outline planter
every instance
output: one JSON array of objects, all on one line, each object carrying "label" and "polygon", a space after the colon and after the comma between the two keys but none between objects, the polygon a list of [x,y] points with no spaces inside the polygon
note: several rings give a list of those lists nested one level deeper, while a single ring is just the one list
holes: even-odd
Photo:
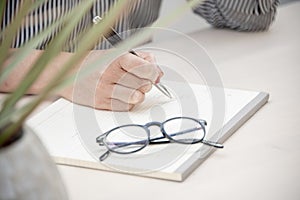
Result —
[{"label": "planter", "polygon": [[59,173],[57,168],[53,161],[37,136],[27,127],[20,138],[19,136],[17,140],[7,146],[0,149],[0,199],[20,199],[24,200],[61,199],[67,199],[67,194]]}]

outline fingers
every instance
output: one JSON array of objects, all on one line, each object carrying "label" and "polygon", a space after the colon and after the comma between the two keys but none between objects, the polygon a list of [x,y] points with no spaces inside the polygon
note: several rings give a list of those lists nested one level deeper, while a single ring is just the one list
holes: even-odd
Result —
[{"label": "fingers", "polygon": [[135,90],[130,88],[125,87],[121,85],[115,84],[113,87],[111,95],[111,98],[119,100],[125,103],[132,104],[137,104],[143,101],[145,96],[144,93],[140,92],[139,90]]},{"label": "fingers", "polygon": [[102,110],[119,111],[130,111],[134,106],[134,104],[131,104],[125,103],[116,99],[109,99],[105,102],[102,102],[99,107],[96,108]]},{"label": "fingers", "polygon": [[101,76],[97,91],[96,105],[98,105],[98,109],[102,109],[122,111],[126,111],[132,109],[135,105],[140,103],[144,100],[146,92],[150,91],[152,84],[157,82],[163,74],[161,70],[155,63],[155,57],[151,54],[142,52],[138,52],[138,56],[128,53],[121,56],[111,63]]},{"label": "fingers", "polygon": [[100,84],[95,97],[95,108],[100,109],[110,110],[117,111],[127,111],[131,109],[137,104],[141,103],[144,99],[146,95],[138,90],[137,90],[125,87],[121,85],[115,84],[108,85],[106,84]]},{"label": "fingers", "polygon": [[162,72],[160,68],[154,63],[153,64],[154,60],[153,61],[149,55],[147,58],[152,61],[150,62],[142,58],[132,54],[128,53],[128,54],[123,55],[118,59],[118,63],[121,68],[130,73],[140,78],[149,80],[153,83],[156,83],[158,79],[162,76]]},{"label": "fingers", "polygon": [[158,82],[163,73],[156,63],[154,56],[151,54],[143,52],[138,52],[138,56],[128,53],[123,55],[116,59],[103,71],[99,72],[101,75],[95,73],[88,76],[81,83],[76,85],[76,90],[78,90],[79,97],[73,100],[74,102],[92,107],[97,109],[117,111],[127,111],[132,109],[136,105],[140,103],[144,100],[146,92],[150,91],[152,84]]},{"label": "fingers", "polygon": [[139,55],[138,56],[149,62],[154,64],[156,63],[156,59],[154,55],[151,53],[139,51],[140,52],[135,52]]},{"label": "fingers", "polygon": [[132,74],[127,72],[124,70],[120,68],[117,68],[117,69],[110,70],[112,69],[107,69],[103,74],[101,80],[103,84],[116,84],[124,86],[129,88],[136,89],[137,89],[144,93],[145,93],[151,90],[152,84],[149,80],[145,79],[142,79]]},{"label": "fingers", "polygon": [[155,64],[155,67],[159,74],[159,75],[155,81],[154,83],[156,83],[160,82],[160,79],[164,74],[160,67],[157,64],[155,56],[151,53],[145,52],[138,52],[138,55],[145,60],[153,64]]},{"label": "fingers", "polygon": [[143,93],[145,93],[151,90],[152,86],[152,83],[148,80],[139,78],[136,76],[130,73],[124,73],[124,75],[120,78],[116,84],[124,86],[130,88],[138,90]]}]

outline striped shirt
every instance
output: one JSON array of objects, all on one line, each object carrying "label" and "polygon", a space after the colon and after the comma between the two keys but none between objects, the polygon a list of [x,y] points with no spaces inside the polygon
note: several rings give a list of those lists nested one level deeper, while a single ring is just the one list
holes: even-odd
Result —
[{"label": "striped shirt", "polygon": [[[228,28],[243,31],[257,31],[266,30],[274,19],[279,0],[206,0],[193,8],[193,11],[206,19],[208,23],[220,28]],[[65,15],[82,0],[46,0],[43,4],[28,14],[24,20],[14,40],[12,47],[17,48],[21,46],[56,20]],[[127,11],[121,15],[115,27],[117,32],[122,33],[122,37],[126,38],[135,32],[127,30],[135,30],[147,26],[155,21],[158,17],[161,4],[161,0],[138,0],[133,2]],[[86,30],[92,23],[94,17],[101,16],[114,6],[117,0],[96,0],[89,12],[85,14],[74,30],[71,34],[63,50],[71,52],[76,50],[76,43],[73,42],[82,30]],[[7,1],[1,25],[1,32],[10,24],[19,8],[21,0],[5,0]],[[35,48],[40,49],[45,49],[53,37],[59,33],[60,28],[57,29]],[[95,45],[95,49],[106,49],[112,46],[104,40]],[[0,38],[1,41],[5,38]]]}]

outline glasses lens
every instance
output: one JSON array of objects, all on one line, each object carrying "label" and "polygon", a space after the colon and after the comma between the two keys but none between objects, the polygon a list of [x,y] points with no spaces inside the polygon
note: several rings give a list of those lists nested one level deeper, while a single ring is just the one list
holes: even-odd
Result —
[{"label": "glasses lens", "polygon": [[200,141],[204,138],[205,134],[205,130],[203,125],[201,125],[201,123],[196,120],[191,119],[187,118],[175,118],[164,123],[163,126],[165,133],[175,141],[181,143],[189,144],[194,143],[196,143]]},{"label": "glasses lens", "polygon": [[146,130],[143,127],[134,125],[128,125],[130,126],[126,126],[120,127],[110,132],[105,139],[105,143],[110,150],[115,152],[124,154],[131,153],[138,151],[143,148],[148,144],[148,134]]}]

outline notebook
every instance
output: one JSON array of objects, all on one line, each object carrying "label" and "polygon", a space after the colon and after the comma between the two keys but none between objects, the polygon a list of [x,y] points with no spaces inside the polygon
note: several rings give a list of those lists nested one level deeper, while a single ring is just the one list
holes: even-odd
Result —
[{"label": "notebook", "polygon": [[[173,143],[154,145],[149,145],[136,153],[128,154],[122,154],[112,153],[103,161],[99,161],[99,156],[108,150],[103,146],[99,146],[96,142],[96,137],[117,126],[128,124],[138,124],[143,125],[149,122],[154,121],[162,122],[173,117],[180,117],[182,116],[205,120],[207,123],[205,140],[207,140],[223,143],[226,149],[225,140],[229,137],[247,120],[268,101],[269,96],[266,92],[251,91],[238,89],[220,88],[210,87],[203,85],[175,82],[170,81],[164,83],[165,85],[173,95],[172,99],[167,98],[154,87],[146,96],[144,102],[138,105],[129,112],[116,112],[97,110],[87,107],[74,104],[62,98],[56,101],[37,114],[30,118],[26,123],[26,127],[33,130],[42,141],[46,148],[57,164],[75,166],[154,178],[176,181],[183,181],[204,161],[216,150],[221,151],[223,149],[216,149],[200,143],[188,145]],[[161,134],[159,128],[150,127],[150,135],[155,137]]]}]

